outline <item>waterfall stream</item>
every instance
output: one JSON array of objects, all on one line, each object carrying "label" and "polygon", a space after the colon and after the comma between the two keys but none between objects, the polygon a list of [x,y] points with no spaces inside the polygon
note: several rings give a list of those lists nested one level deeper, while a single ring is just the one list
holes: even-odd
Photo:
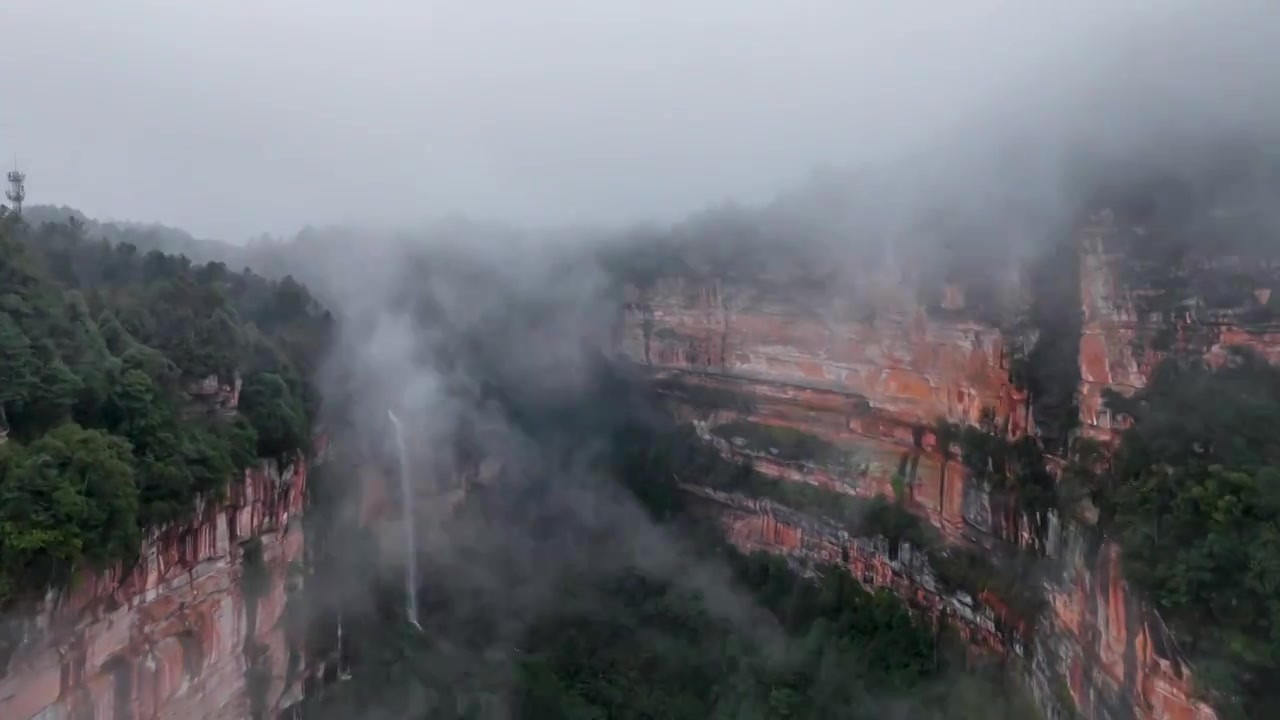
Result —
[{"label": "waterfall stream", "polygon": [[413,498],[407,452],[401,422],[389,408],[388,415],[395,427],[395,435],[399,459],[400,481],[403,505],[404,536],[406,557],[406,610],[408,621],[421,630],[418,619],[416,563],[415,517],[413,509]]}]

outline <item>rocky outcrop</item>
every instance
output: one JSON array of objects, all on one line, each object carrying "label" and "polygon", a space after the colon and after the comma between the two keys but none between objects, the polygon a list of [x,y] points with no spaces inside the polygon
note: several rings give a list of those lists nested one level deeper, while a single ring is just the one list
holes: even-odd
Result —
[{"label": "rocky outcrop", "polygon": [[1044,565],[1025,582],[1041,582],[1049,606],[1037,617],[1023,621],[996,593],[984,592],[977,596],[945,586],[925,554],[907,543],[893,544],[880,536],[865,537],[840,525],[771,501],[687,485],[689,493],[708,501],[705,509],[723,529],[728,540],[744,552],[763,550],[801,561],[805,565],[822,564],[844,567],[867,588],[888,588],[903,598],[913,610],[934,621],[950,622],[976,650],[1011,654],[1047,718],[1085,717],[1090,719],[1157,718],[1164,720],[1212,720],[1213,712],[1192,698],[1192,677],[1167,628],[1130,590],[1121,575],[1117,550],[1109,544],[1098,553],[1077,524],[1056,525]]},{"label": "rocky outcrop", "polygon": [[201,499],[191,521],[155,530],[147,539],[136,564],[78,574],[68,590],[52,591],[34,607],[14,610],[5,620],[6,637],[11,643],[0,680],[0,716],[8,720],[50,720],[239,719],[251,716],[251,709],[272,714],[298,700],[301,686],[300,641],[290,617],[290,596],[303,576],[290,570],[303,554],[302,512],[307,481],[307,462],[300,458],[283,470],[271,462],[245,472],[223,500]]},{"label": "rocky outcrop", "polygon": [[241,376],[237,371],[228,379],[221,378],[216,374],[212,374],[197,382],[191,383],[187,388],[187,393],[192,402],[188,412],[201,412],[226,416],[234,415],[238,407],[239,398],[243,383]]},{"label": "rocky outcrop", "polygon": [[[981,427],[1011,440],[1033,431],[1030,397],[1011,380],[1012,352],[1021,340],[964,312],[964,287],[948,284],[937,307],[923,307],[901,292],[860,304],[816,297],[805,288],[756,290],[742,282],[674,277],[627,289],[619,355],[645,369],[676,412],[727,457],[747,460],[767,475],[854,495],[893,495],[897,484],[907,508],[936,527],[951,544],[981,549],[990,556],[1027,549],[1040,558],[1033,574],[1018,580],[1041,585],[1042,611],[1020,618],[1011,601],[989,592],[979,599],[941,590],[934,573],[908,552],[890,552],[851,528],[833,527],[759,499],[715,497],[721,524],[735,545],[843,565],[868,585],[891,587],[921,611],[950,618],[980,646],[1001,648],[1015,657],[1048,718],[1082,716],[1091,720],[1210,720],[1213,711],[1193,698],[1191,671],[1162,621],[1123,581],[1117,548],[1099,539],[1084,514],[1078,519],[1022,508],[968,475],[951,448],[940,448],[934,430],[937,419]],[[1081,425],[1087,435],[1108,441],[1124,420],[1108,417],[1100,400],[1106,387],[1127,393],[1141,386],[1159,357],[1159,318],[1141,315],[1145,306],[1117,273],[1126,257],[1114,217],[1102,212],[1077,228],[1084,319],[1079,348]],[[1210,356],[1240,332],[1216,325],[1212,333],[1182,331],[1184,346],[1198,343]],[[822,449],[827,459],[795,456],[783,428],[812,438],[799,446]],[[1063,461],[1047,458],[1052,470]]]},{"label": "rocky outcrop", "polygon": [[1111,214],[1095,217],[1082,229],[1080,250],[1081,266],[1081,290],[1083,317],[1079,357],[1080,381],[1078,398],[1082,431],[1089,437],[1108,442],[1113,441],[1122,426],[1122,418],[1112,418],[1104,406],[1102,394],[1106,388],[1129,395],[1145,385],[1146,379],[1157,358],[1148,345],[1139,341],[1138,317],[1128,290],[1119,282],[1114,269],[1122,259],[1115,251],[1116,224]]},{"label": "rocky outcrop", "polygon": [[1205,357],[1209,362],[1222,362],[1229,346],[1248,346],[1274,363],[1280,360],[1280,297],[1273,298],[1273,289],[1280,287],[1280,264],[1273,258],[1229,254],[1209,239],[1170,237],[1171,231],[1153,229],[1105,210],[1090,217],[1080,231],[1081,294],[1084,317],[1080,351],[1080,416],[1083,433],[1108,444],[1115,441],[1127,420],[1113,416],[1105,409],[1101,394],[1107,388],[1128,396],[1145,385],[1153,369],[1161,360],[1172,355]]},{"label": "rocky outcrop", "polygon": [[748,553],[764,550],[802,561],[801,568],[817,564],[844,567],[867,588],[886,588],[899,595],[914,609],[933,621],[952,622],[962,637],[979,649],[1001,653],[1008,647],[1021,656],[1024,648],[1019,629],[1007,624],[1008,615],[995,598],[975,598],[962,591],[947,590],[939,580],[926,555],[906,542],[892,543],[882,536],[865,537],[854,534],[836,524],[767,500],[746,497],[740,494],[722,492],[688,484],[685,488],[690,494],[707,501],[706,508],[723,529],[728,540],[741,551]]},{"label": "rocky outcrop", "polygon": [[620,350],[623,357],[648,368],[659,391],[675,401],[676,412],[709,428],[739,420],[765,427],[789,427],[828,441],[857,458],[857,467],[836,474],[810,463],[783,462],[764,452],[736,449],[763,471],[788,479],[800,479],[854,494],[889,494],[893,476],[902,475],[915,507],[947,534],[960,538],[972,528],[989,529],[989,504],[980,488],[965,485],[957,463],[940,453],[933,430],[938,419],[967,424],[985,423],[1010,438],[1025,434],[1031,419],[1027,394],[1010,382],[1010,345],[1001,330],[963,315],[963,289],[952,287],[942,295],[951,306],[928,309],[899,294],[859,312],[833,298],[814,308],[812,297],[789,301],[775,290],[763,295],[747,287],[678,278],[660,281],[644,289],[629,287]]},{"label": "rocky outcrop", "polygon": [[908,300],[867,306],[844,303],[835,298],[790,301],[776,291],[760,293],[748,285],[726,284],[714,279],[669,278],[644,289],[629,287],[621,350],[626,357],[651,367],[711,374],[795,388],[836,393],[848,408],[874,406],[880,418],[905,425],[931,424],[939,417],[977,424],[984,410],[994,408],[1016,431],[1025,426],[1026,417],[1008,382],[1006,342],[999,330],[958,314],[962,291],[954,287],[947,295],[953,308],[939,307],[936,313]]},{"label": "rocky outcrop", "polygon": [[[1134,592],[1123,578],[1118,548],[1112,543],[1091,540],[1087,527],[1075,522],[1062,523],[1053,541],[1044,586],[1049,608],[1036,619],[1037,646],[1032,658],[1031,685],[1044,708],[1074,708],[1086,719],[1213,720],[1216,716],[1209,706],[1195,699],[1192,673],[1173,637],[1156,612]],[[1071,700],[1064,704],[1063,689]]]}]

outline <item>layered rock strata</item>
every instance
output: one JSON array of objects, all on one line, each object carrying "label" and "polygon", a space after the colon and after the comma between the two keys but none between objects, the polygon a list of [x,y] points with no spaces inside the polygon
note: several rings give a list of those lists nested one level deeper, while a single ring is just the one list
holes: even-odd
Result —
[{"label": "layered rock strata", "polygon": [[299,639],[289,617],[289,600],[302,576],[289,570],[302,556],[304,540],[301,522],[308,468],[304,458],[282,469],[271,462],[250,470],[231,485],[225,501],[201,500],[191,520],[154,531],[146,540],[136,564],[79,574],[66,591],[52,591],[35,607],[14,610],[6,620],[8,635],[17,642],[4,662],[0,686],[0,716],[8,720],[142,720],[153,718],[192,720],[240,720],[258,712],[272,716],[299,699],[302,677]]},{"label": "layered rock strata", "polygon": [[[728,458],[750,461],[763,474],[854,495],[893,495],[897,483],[910,510],[939,529],[949,542],[999,553],[1001,548],[1027,548],[1040,557],[1036,574],[1021,581],[1040,583],[1044,609],[1034,617],[1017,617],[1006,600],[988,593],[978,598],[942,589],[915,553],[890,553],[873,540],[855,539],[857,528],[834,528],[817,517],[761,500],[699,492],[715,501],[728,537],[743,549],[762,549],[844,565],[868,585],[890,587],[931,616],[946,612],[980,646],[1001,648],[1017,658],[1047,717],[1079,715],[1092,720],[1209,720],[1213,711],[1193,698],[1191,673],[1166,627],[1123,581],[1116,547],[1098,541],[1086,521],[1059,517],[1054,510],[1039,516],[998,498],[965,471],[952,448],[937,448],[936,420],[979,426],[1011,440],[1032,431],[1031,399],[1011,381],[1011,339],[998,328],[965,316],[963,288],[947,287],[943,306],[925,309],[899,295],[866,310],[848,309],[798,288],[791,298],[772,285],[766,293],[741,282],[671,277],[627,290],[619,355],[647,370],[676,412]],[[1089,435],[1105,438],[1115,426],[1100,408],[1102,388],[1139,388],[1159,352],[1144,350],[1129,300],[1113,270],[1123,258],[1115,254],[1115,219],[1104,212],[1077,228],[1085,320],[1079,349],[1081,421]],[[797,456],[784,447],[779,427],[808,435],[836,460]],[[1005,630],[1026,627],[1028,638]]]},{"label": "layered rock strata", "polygon": [[1232,254],[1207,237],[1170,237],[1171,231],[1154,229],[1106,210],[1091,216],[1080,231],[1081,288],[1083,320],[1080,354],[1080,420],[1085,435],[1113,444],[1127,419],[1110,415],[1101,396],[1107,388],[1128,396],[1144,386],[1159,361],[1172,355],[1205,357],[1209,362],[1222,362],[1229,346],[1248,346],[1274,363],[1280,361],[1280,296],[1273,297],[1273,291],[1280,286],[1280,264],[1274,258]]},{"label": "layered rock strata", "polygon": [[1011,633],[1002,621],[998,602],[990,598],[975,598],[962,591],[948,591],[939,580],[926,555],[906,542],[894,544],[882,536],[860,537],[834,523],[799,512],[774,502],[687,484],[684,489],[705,501],[730,542],[740,550],[747,553],[763,550],[803,561],[802,567],[817,564],[843,566],[865,587],[889,589],[905,599],[910,606],[932,620],[953,622],[963,638],[981,649],[999,651],[1010,648],[1021,656],[1024,645],[1017,633]]}]

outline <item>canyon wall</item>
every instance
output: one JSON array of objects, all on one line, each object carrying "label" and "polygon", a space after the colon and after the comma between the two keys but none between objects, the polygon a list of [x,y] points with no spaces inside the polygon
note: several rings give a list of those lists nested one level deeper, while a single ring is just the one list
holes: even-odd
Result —
[{"label": "canyon wall", "polygon": [[[273,716],[300,699],[303,682],[302,611],[296,607],[296,593],[302,588],[304,537],[301,521],[307,487],[308,461],[300,456],[285,468],[266,461],[232,481],[223,498],[199,498],[191,519],[150,531],[135,562],[97,571],[81,570],[66,589],[48,591],[44,597],[6,610],[0,630],[0,718],[7,720],[145,720],[156,718],[207,720]],[[211,380],[200,384],[193,395],[214,412],[234,412],[239,381],[222,386]]]},{"label": "canyon wall", "polygon": [[1006,625],[1004,609],[992,597],[975,598],[964,592],[948,590],[939,580],[926,555],[906,542],[893,544],[881,536],[861,537],[826,519],[798,511],[776,502],[689,484],[683,488],[702,502],[703,508],[723,529],[727,539],[742,552],[767,551],[802,560],[805,565],[821,564],[843,566],[867,588],[888,588],[903,598],[909,606],[931,619],[952,622],[962,637],[981,650],[1002,652],[1007,648],[1021,656],[1025,650],[1018,627]]},{"label": "canyon wall", "polygon": [[[270,713],[296,702],[301,683],[298,649],[285,611],[300,575],[291,572],[291,564],[301,559],[304,535],[300,521],[307,476],[306,462],[300,459],[282,471],[271,463],[245,472],[223,501],[203,501],[191,521],[152,532],[136,565],[80,574],[66,591],[50,592],[38,607],[5,621],[18,643],[6,660],[0,686],[0,716],[7,719],[74,720],[110,720],[247,718],[253,701]],[[245,573],[257,573],[260,587],[246,586]],[[254,556],[246,568],[246,553]]]},{"label": "canyon wall", "polygon": [[1158,361],[1173,354],[1204,356],[1209,362],[1222,362],[1229,346],[1247,346],[1274,363],[1280,361],[1280,297],[1273,299],[1273,289],[1280,287],[1280,265],[1275,258],[1233,252],[1205,236],[1186,238],[1102,211],[1093,216],[1082,226],[1080,244],[1083,323],[1080,352],[1080,406],[1082,431],[1088,436],[1110,444],[1124,425],[1124,418],[1113,418],[1102,405],[1102,390],[1109,388],[1128,396],[1145,385]]},{"label": "canyon wall", "polygon": [[[966,287],[954,282],[931,294],[942,299],[929,308],[900,289],[851,304],[798,285],[789,293],[774,283],[674,275],[626,290],[618,354],[647,371],[676,414],[730,459],[747,460],[765,475],[857,496],[898,496],[909,510],[936,527],[949,545],[977,550],[1001,569],[1002,557],[1032,553],[1035,572],[1019,569],[1018,582],[1039,584],[1040,610],[1020,617],[1020,604],[987,590],[976,596],[941,585],[920,552],[886,546],[882,538],[857,538],[857,529],[833,524],[820,509],[800,509],[757,498],[695,489],[717,512],[729,538],[740,547],[841,564],[867,585],[892,587],[920,611],[952,619],[975,644],[1014,656],[1046,716],[1112,720],[1210,720],[1213,711],[1193,698],[1191,671],[1159,617],[1130,589],[1121,574],[1118,550],[1091,527],[1087,511],[1070,518],[1021,508],[969,475],[952,447],[938,447],[937,420],[977,426],[1008,440],[1034,433],[1031,398],[1010,379],[1019,338],[965,310]],[[1131,280],[1117,276],[1126,256],[1117,239],[1123,234],[1112,215],[1103,212],[1079,224],[1071,240],[1078,256],[1084,316],[1078,355],[1081,426],[1087,435],[1109,440],[1116,425],[1100,406],[1104,387],[1131,393],[1161,355],[1152,342],[1165,316],[1140,321]],[[800,456],[787,445],[797,432],[811,439],[800,448],[821,448],[827,459]],[[1236,334],[1219,327],[1220,339],[1203,344],[1210,355]],[[1048,457],[1055,472],[1064,461]]]}]

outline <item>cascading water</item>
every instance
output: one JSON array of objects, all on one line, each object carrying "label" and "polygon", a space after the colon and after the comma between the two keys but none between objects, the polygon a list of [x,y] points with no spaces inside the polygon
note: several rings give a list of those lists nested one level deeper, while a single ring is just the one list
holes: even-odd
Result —
[{"label": "cascading water", "polygon": [[396,415],[389,408],[388,415],[394,426],[397,448],[399,456],[400,478],[403,505],[404,533],[406,556],[406,611],[409,622],[421,630],[418,620],[416,562],[415,517],[413,510],[413,501],[407,452],[401,424]]},{"label": "cascading water", "polygon": [[336,652],[337,675],[339,680],[345,680],[350,678],[350,674],[345,671],[345,657],[343,643],[343,630],[341,613],[339,613],[337,620],[337,654]]}]

